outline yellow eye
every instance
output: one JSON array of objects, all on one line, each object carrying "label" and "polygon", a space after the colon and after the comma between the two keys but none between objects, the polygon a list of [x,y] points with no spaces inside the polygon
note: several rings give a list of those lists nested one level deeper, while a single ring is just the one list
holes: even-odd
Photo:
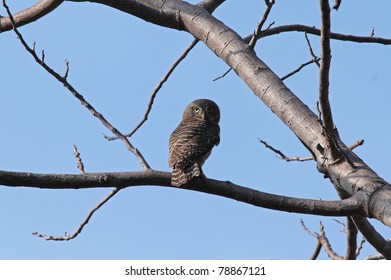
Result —
[{"label": "yellow eye", "polygon": [[193,112],[198,113],[200,110],[198,107],[194,106],[193,105],[192,110]]},{"label": "yellow eye", "polygon": [[212,107],[208,107],[206,108],[208,113],[209,113],[213,112],[213,108]]}]

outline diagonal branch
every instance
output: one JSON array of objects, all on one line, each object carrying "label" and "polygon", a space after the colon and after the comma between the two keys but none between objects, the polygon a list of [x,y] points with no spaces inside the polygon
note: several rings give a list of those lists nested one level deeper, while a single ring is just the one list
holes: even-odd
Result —
[{"label": "diagonal branch", "polygon": [[313,63],[318,64],[319,64],[320,58],[313,58],[307,62],[302,64],[296,69],[282,77],[281,78],[282,81],[290,77],[299,72],[305,67]]},{"label": "diagonal branch", "polygon": [[100,113],[67,81],[68,68],[68,64],[66,62],[66,73],[63,77],[47,65],[44,61],[44,52],[42,52],[42,58],[39,58],[35,51],[34,47],[32,48],[29,47],[21,34],[16,27],[16,24],[10,11],[8,6],[6,4],[5,0],[3,0],[3,5],[7,12],[13,25],[13,29],[16,34],[24,47],[32,56],[38,64],[42,67],[51,75],[55,78],[66,87],[71,94],[80,101],[82,105],[90,111],[92,115],[100,120],[102,124],[120,139],[121,139],[129,151],[133,153],[140,163],[144,169],[150,169],[148,164],[142,155],[129,141],[129,140],[112,125],[108,122],[104,116]]},{"label": "diagonal branch", "polygon": [[367,219],[363,217],[353,216],[352,219],[357,228],[363,235],[368,242],[380,253],[387,259],[391,259],[391,241],[387,240],[385,240],[383,236],[380,235],[373,226],[369,223]]},{"label": "diagonal branch", "polygon": [[85,219],[73,233],[69,235],[65,234],[64,236],[57,236],[47,235],[36,232],[33,233],[35,236],[43,238],[46,240],[61,241],[68,241],[77,237],[82,231],[85,226],[90,220],[94,213],[99,209],[122,189],[120,188],[116,188],[108,195],[97,205],[90,211]]},{"label": "diagonal branch", "polygon": [[14,23],[12,23],[11,17],[3,17],[5,18],[0,17],[0,33],[2,32],[9,31],[13,29],[13,25],[19,27],[30,23],[37,20],[42,17],[48,14],[58,7],[58,6],[64,2],[64,0],[42,0],[30,8],[29,8],[17,13],[12,16]]},{"label": "diagonal branch", "polygon": [[[164,77],[160,80],[158,84],[153,91],[150,97],[149,104],[148,102],[147,108],[142,119],[130,133],[123,135],[126,137],[131,137],[148,119],[149,114],[152,109],[153,104],[156,96],[159,91],[162,87],[163,85],[168,79],[176,68],[180,63],[196,45],[199,41],[198,39],[194,39],[193,41],[187,48],[174,63],[167,72]],[[106,139],[110,141],[118,139],[118,137],[111,137],[105,136]]]}]

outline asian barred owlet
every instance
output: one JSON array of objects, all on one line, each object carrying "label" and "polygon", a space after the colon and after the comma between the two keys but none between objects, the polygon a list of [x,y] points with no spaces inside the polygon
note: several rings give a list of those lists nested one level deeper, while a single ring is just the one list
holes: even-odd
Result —
[{"label": "asian barred owlet", "polygon": [[171,182],[173,186],[180,186],[189,182],[194,177],[198,177],[202,175],[202,165],[209,156],[213,147],[218,145],[220,141],[220,126],[219,128],[220,112],[219,108],[213,101],[206,99],[200,99],[194,101],[187,106],[183,114],[181,122],[171,135],[169,142],[169,167],[173,167]]}]

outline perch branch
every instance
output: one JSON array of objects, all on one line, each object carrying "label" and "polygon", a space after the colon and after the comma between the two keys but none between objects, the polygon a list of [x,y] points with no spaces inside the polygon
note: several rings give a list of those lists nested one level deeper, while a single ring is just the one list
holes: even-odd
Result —
[{"label": "perch branch", "polygon": [[13,29],[17,36],[20,41],[26,50],[32,55],[36,62],[40,65],[50,74],[66,87],[71,94],[80,101],[82,105],[90,111],[92,115],[100,120],[102,124],[120,139],[121,139],[129,151],[133,153],[140,163],[144,169],[150,169],[148,164],[140,152],[130,143],[128,139],[106,120],[103,115],[96,110],[66,79],[51,68],[45,63],[43,58],[41,59],[39,58],[34,49],[30,48],[27,44],[22,35],[17,28],[11,12],[6,4],[5,0],[3,0],[3,5],[7,12],[13,25]]},{"label": "perch branch", "polygon": [[[264,208],[297,213],[330,216],[365,215],[362,205],[364,197],[355,195],[347,199],[332,201],[296,198],[271,194],[245,187],[229,182],[198,178],[183,187],[183,189],[191,190],[220,196],[232,199],[256,206]],[[15,187],[20,186],[54,190],[59,189],[78,189],[118,187],[122,188],[140,186],[154,186],[171,187],[171,173],[152,170],[148,170],[140,172],[117,172],[97,173],[75,174],[39,174],[18,172],[0,171],[0,185]]]}]

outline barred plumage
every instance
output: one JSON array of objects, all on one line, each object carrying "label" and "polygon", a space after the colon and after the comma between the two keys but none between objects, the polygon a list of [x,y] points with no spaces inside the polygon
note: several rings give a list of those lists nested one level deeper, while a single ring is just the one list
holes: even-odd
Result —
[{"label": "barred plumage", "polygon": [[169,143],[169,166],[173,168],[171,184],[178,187],[188,182],[195,177],[199,177],[202,173],[202,165],[209,156],[213,147],[218,145],[220,140],[220,129],[218,124],[220,119],[220,111],[218,107],[213,101],[205,99],[200,99],[194,101],[186,107],[181,122],[171,135]]}]

